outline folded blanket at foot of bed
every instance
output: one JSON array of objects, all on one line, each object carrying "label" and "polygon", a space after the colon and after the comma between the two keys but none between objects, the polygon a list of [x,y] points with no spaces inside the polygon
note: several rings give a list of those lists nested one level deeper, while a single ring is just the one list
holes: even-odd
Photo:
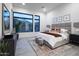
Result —
[{"label": "folded blanket at foot of bed", "polygon": [[43,32],[43,33],[51,35],[57,37],[61,37],[61,35],[56,33],[47,32]]}]

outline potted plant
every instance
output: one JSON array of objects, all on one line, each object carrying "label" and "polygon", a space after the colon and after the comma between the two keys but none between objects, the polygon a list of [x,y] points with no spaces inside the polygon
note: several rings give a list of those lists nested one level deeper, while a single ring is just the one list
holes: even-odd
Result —
[{"label": "potted plant", "polygon": [[1,42],[0,40],[0,56],[5,56],[9,55],[8,50],[8,41],[6,41],[2,40]]}]

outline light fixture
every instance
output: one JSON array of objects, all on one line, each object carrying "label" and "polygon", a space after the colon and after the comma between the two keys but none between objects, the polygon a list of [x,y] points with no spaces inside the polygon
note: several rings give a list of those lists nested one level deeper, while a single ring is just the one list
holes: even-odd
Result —
[{"label": "light fixture", "polygon": [[46,8],[43,8],[43,11],[46,12]]},{"label": "light fixture", "polygon": [[22,5],[25,5],[25,3],[22,3]]},{"label": "light fixture", "polygon": [[46,12],[47,11],[45,7],[43,6],[42,8],[43,12]]}]

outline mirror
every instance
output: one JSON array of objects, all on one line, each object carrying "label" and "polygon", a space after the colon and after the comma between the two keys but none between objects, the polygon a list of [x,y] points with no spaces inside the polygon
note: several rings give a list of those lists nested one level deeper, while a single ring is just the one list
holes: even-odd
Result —
[{"label": "mirror", "polygon": [[3,19],[2,22],[3,20],[3,35],[5,35],[9,33],[10,33],[10,13],[8,9],[5,5],[6,4],[1,5],[3,6],[2,10],[3,8],[2,12],[3,10],[2,14],[4,15],[2,15]]}]

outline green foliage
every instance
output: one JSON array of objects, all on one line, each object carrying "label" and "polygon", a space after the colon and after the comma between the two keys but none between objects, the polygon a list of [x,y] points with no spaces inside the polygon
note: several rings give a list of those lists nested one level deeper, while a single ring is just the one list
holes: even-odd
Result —
[{"label": "green foliage", "polygon": [[4,55],[6,54],[4,53],[8,53],[8,41],[1,41],[0,44],[0,56],[1,54]]}]

